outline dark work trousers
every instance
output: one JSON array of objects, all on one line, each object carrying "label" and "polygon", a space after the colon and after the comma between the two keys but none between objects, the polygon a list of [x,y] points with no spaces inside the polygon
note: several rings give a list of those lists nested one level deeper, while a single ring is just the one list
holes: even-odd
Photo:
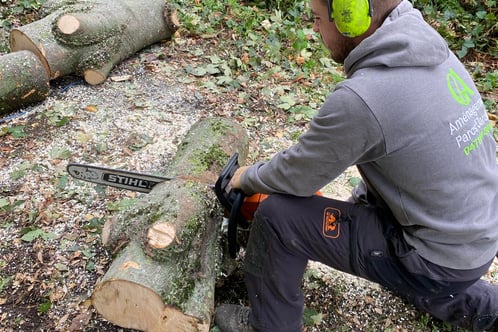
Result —
[{"label": "dark work trousers", "polygon": [[433,264],[421,258],[404,240],[400,230],[393,218],[380,209],[318,196],[303,198],[281,195],[272,195],[260,205],[253,223],[246,253],[244,269],[251,308],[250,321],[256,331],[267,332],[286,332],[301,331],[304,301],[301,286],[303,274],[309,260],[318,261],[338,270],[370,280],[386,287],[414,304],[417,308],[453,325],[480,332],[492,325],[498,314],[498,286],[479,280],[492,262],[478,269],[462,271],[444,268]]}]

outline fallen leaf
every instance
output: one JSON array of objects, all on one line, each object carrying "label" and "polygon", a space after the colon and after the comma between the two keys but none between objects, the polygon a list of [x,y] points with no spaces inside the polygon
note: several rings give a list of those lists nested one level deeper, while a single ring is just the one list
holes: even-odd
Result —
[{"label": "fallen leaf", "polygon": [[242,55],[241,59],[242,63],[247,64],[249,61],[249,56],[247,52],[246,52]]},{"label": "fallen leaf", "polygon": [[86,311],[78,315],[74,318],[73,318],[69,331],[79,331],[83,330],[85,326],[87,326],[92,316],[92,312],[90,310],[86,310]]},{"label": "fallen leaf", "polygon": [[41,250],[37,252],[37,257],[38,261],[42,264],[44,264],[43,258],[43,254],[42,250]]},{"label": "fallen leaf", "polygon": [[93,113],[97,112],[97,106],[95,105],[86,105],[88,106],[84,107],[84,110],[89,112],[93,112]]},{"label": "fallen leaf", "polygon": [[297,56],[295,60],[297,65],[302,66],[300,65],[304,64],[305,60],[305,58],[299,55],[300,56]]}]

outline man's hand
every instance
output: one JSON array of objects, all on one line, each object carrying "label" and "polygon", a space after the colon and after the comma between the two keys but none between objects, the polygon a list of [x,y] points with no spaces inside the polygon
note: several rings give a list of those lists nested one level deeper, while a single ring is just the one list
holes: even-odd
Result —
[{"label": "man's hand", "polygon": [[249,167],[250,166],[242,166],[237,169],[232,177],[230,184],[232,188],[236,189],[240,189],[241,183],[240,184],[240,179],[242,175]]}]

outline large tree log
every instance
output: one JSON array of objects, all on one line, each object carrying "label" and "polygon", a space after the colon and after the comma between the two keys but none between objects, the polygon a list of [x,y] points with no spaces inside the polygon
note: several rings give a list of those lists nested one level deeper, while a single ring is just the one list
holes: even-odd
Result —
[{"label": "large tree log", "polygon": [[96,286],[92,296],[93,305],[104,318],[119,326],[147,331],[208,331],[214,307],[214,292],[215,280],[219,273],[222,250],[219,239],[221,209],[217,208],[215,195],[207,185],[215,182],[224,165],[233,153],[238,152],[242,161],[247,157],[248,139],[244,129],[230,120],[216,118],[201,121],[193,126],[178,149],[176,155],[163,174],[177,176],[175,180],[164,182],[156,186],[131,209],[117,214],[105,224],[102,236],[104,244],[113,252],[119,253],[103,278]]},{"label": "large tree log", "polygon": [[48,96],[49,90],[49,78],[47,72],[39,59],[31,51],[20,51],[0,56],[0,115],[30,104],[44,100]]},{"label": "large tree log", "polygon": [[91,84],[100,84],[106,79],[111,69],[118,63],[146,46],[171,37],[178,27],[178,23],[175,13],[166,6],[164,0],[145,0],[141,1],[131,0],[103,0],[67,1],[48,1],[47,17],[11,31],[10,36],[10,47],[13,52],[21,50],[30,50],[38,56],[52,79],[61,76],[74,73],[82,74],[87,82]]}]

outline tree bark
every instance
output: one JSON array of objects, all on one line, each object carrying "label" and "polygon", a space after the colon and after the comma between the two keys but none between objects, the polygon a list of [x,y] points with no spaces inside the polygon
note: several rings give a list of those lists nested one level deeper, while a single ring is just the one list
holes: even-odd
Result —
[{"label": "tree bark", "polygon": [[7,113],[27,105],[44,100],[48,96],[49,90],[49,77],[43,65],[36,55],[29,51],[21,51],[4,55],[0,57],[0,115]]},{"label": "tree bark", "polygon": [[48,1],[47,17],[11,31],[10,36],[10,46],[12,51],[29,50],[38,56],[50,74],[51,79],[72,73],[81,74],[89,84],[100,84],[106,79],[111,69],[118,63],[146,46],[171,37],[178,27],[178,23],[175,13],[166,6],[163,0],[147,0],[143,1],[129,0],[91,0],[87,1]]},{"label": "tree bark", "polygon": [[221,209],[217,207],[215,195],[206,184],[214,184],[225,163],[233,153],[238,152],[241,161],[246,160],[248,140],[245,130],[231,120],[214,118],[201,121],[193,126],[178,149],[177,154],[163,174],[177,176],[174,180],[158,184],[131,209],[117,214],[106,223],[102,234],[104,243],[117,257],[101,281],[96,285],[92,298],[94,306],[102,316],[113,323],[123,327],[147,331],[208,331],[214,307],[214,290],[215,280],[219,273],[222,251],[219,239]]}]

